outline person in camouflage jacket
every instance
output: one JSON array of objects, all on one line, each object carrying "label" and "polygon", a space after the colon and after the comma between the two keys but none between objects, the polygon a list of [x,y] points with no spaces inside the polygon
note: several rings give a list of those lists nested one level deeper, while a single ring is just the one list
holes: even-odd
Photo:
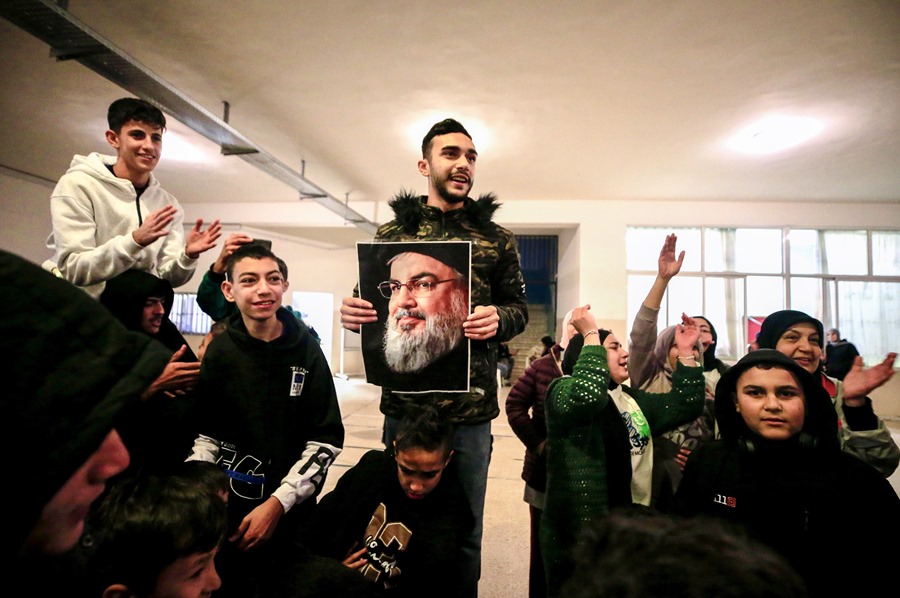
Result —
[{"label": "person in camouflage jacket", "polygon": [[[491,221],[491,217],[500,205],[493,194],[483,195],[477,200],[466,199],[462,208],[447,212],[427,205],[426,197],[404,192],[394,197],[389,204],[394,210],[396,218],[378,229],[374,241],[405,242],[421,240],[448,241],[470,240],[472,245],[471,290],[470,301],[472,306],[495,306],[499,320],[496,334],[488,340],[471,339],[470,392],[453,395],[449,404],[445,403],[446,414],[454,424],[469,424],[490,421],[500,413],[497,395],[497,348],[500,341],[507,341],[523,331],[527,322],[527,308],[517,246],[514,234]],[[405,404],[422,402],[422,394],[400,394],[383,387],[380,411],[399,420],[405,412]],[[445,393],[432,395],[435,400],[446,401]]]},{"label": "person in camouflage jacket", "polygon": [[[395,219],[381,226],[375,234],[375,242],[442,241],[468,241],[472,243],[471,298],[472,311],[464,324],[465,337],[470,340],[470,388],[468,392],[403,394],[382,387],[381,411],[385,414],[385,441],[389,445],[408,404],[436,403],[456,427],[454,450],[460,478],[476,519],[475,529],[463,552],[470,561],[463,596],[477,596],[477,582],[480,576],[480,551],[484,500],[491,449],[490,421],[500,414],[497,392],[497,348],[499,342],[510,340],[524,330],[528,320],[524,280],[520,269],[518,247],[513,233],[491,221],[500,205],[493,194],[483,195],[476,200],[470,198],[477,155],[470,135],[460,123],[449,118],[434,125],[423,139],[419,173],[428,178],[428,196],[418,196],[404,190],[388,203],[395,213]],[[342,325],[348,330],[359,331],[361,325],[377,322],[378,316],[372,304],[360,298],[356,288],[353,297],[344,298],[341,310]]]}]

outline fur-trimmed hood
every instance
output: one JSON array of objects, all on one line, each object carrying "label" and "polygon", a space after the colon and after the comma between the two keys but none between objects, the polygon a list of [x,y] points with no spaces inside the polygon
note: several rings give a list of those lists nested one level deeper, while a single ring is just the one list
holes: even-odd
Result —
[{"label": "fur-trimmed hood", "polygon": [[[393,209],[398,223],[406,234],[414,234],[418,229],[424,215],[429,210],[437,210],[437,208],[427,206],[427,196],[420,195],[408,190],[402,190],[389,201],[389,206]],[[457,212],[469,222],[479,224],[486,228],[491,225],[494,214],[501,205],[493,193],[481,194],[476,201],[467,197],[464,201],[463,207],[446,213],[449,216]]]}]

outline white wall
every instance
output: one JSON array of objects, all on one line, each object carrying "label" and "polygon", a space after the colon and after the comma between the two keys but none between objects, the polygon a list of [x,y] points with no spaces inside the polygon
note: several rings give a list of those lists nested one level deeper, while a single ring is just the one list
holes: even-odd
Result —
[{"label": "white wall", "polygon": [[46,247],[46,240],[51,231],[49,207],[49,198],[53,187],[49,184],[37,184],[18,177],[0,173],[0,217],[2,221],[0,228],[0,248],[17,254],[31,261],[39,264],[53,255]]}]

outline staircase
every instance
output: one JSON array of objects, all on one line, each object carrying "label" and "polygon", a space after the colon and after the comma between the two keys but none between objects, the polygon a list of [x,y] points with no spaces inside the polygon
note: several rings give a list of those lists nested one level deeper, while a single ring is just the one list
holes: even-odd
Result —
[{"label": "staircase", "polygon": [[509,346],[515,362],[510,378],[513,384],[525,370],[527,358],[534,347],[542,347],[540,339],[547,334],[557,338],[555,327],[555,314],[550,313],[548,306],[542,304],[528,305],[529,321],[524,332],[509,341]]}]

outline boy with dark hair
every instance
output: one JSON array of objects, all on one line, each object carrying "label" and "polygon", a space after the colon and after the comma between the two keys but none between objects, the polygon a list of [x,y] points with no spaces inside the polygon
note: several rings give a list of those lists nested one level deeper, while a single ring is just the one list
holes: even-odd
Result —
[{"label": "boy with dark hair", "polygon": [[273,552],[292,539],[295,528],[314,505],[330,465],[342,449],[344,433],[332,375],[322,350],[305,326],[280,305],[288,286],[276,257],[267,247],[249,244],[237,249],[229,260],[222,288],[225,298],[236,304],[239,311],[227,320],[227,330],[211,343],[203,359],[197,391],[199,400],[199,433],[189,459],[209,461],[225,467],[230,477],[229,515],[231,535],[219,555],[224,584],[220,595],[251,596],[272,572]]},{"label": "boy with dark hair", "polygon": [[163,189],[152,173],[160,158],[166,121],[161,111],[146,101],[134,98],[123,98],[112,103],[108,110],[107,142],[117,152],[115,157],[92,153],[87,156],[75,155],[68,171],[59,180],[51,196],[52,232],[47,245],[55,250],[54,260],[45,262],[45,269],[58,269],[58,274],[98,299],[106,281],[130,269],[143,270],[168,281],[175,287],[185,284],[193,275],[199,255],[213,247],[222,230],[218,219],[202,230],[203,220],[199,218],[186,237],[183,231],[184,212],[177,200]]},{"label": "boy with dark hair", "polygon": [[200,361],[169,317],[174,301],[174,292],[168,282],[141,270],[128,270],[107,282],[99,300],[124,325],[131,330],[145,334],[159,341],[169,349],[171,358],[164,371],[144,392],[142,401],[127,412],[127,417],[122,418],[120,431],[132,455],[131,469],[142,467],[160,468],[182,462],[190,451],[197,433],[195,399],[192,393],[199,379]]},{"label": "boy with dark hair", "polygon": [[121,479],[113,485],[98,507],[91,520],[97,547],[88,565],[94,590],[91,595],[106,598],[151,598],[173,596],[188,598],[208,596],[222,585],[213,560],[226,536],[227,524],[226,504],[219,492],[227,487],[228,476],[217,465],[201,462],[188,462],[165,474],[139,474]]},{"label": "boy with dark hair", "polygon": [[594,520],[585,527],[574,550],[575,572],[562,587],[562,598],[664,598],[700,596],[714,596],[718,598],[807,598],[805,583],[785,559],[769,547],[749,537],[744,530],[716,519],[700,518],[687,519],[661,513],[650,507],[636,504],[614,509],[606,516]]},{"label": "boy with dark hair", "polygon": [[810,596],[869,596],[879,594],[891,581],[896,559],[894,552],[867,548],[875,538],[891,538],[900,533],[900,498],[888,482],[875,468],[842,451],[838,434],[838,421],[831,398],[819,379],[792,358],[775,349],[762,348],[744,356],[722,376],[716,387],[715,413],[721,438],[701,445],[691,453],[676,495],[677,512],[688,517],[703,516],[720,517],[743,527],[752,536],[780,552],[805,580]]},{"label": "boy with dark hair", "polygon": [[[256,241],[244,233],[232,233],[226,239],[220,254],[204,275],[198,287],[196,301],[201,310],[217,322],[222,322],[237,311],[235,304],[226,300],[221,289],[221,283],[225,281],[225,276],[228,259],[235,250],[245,244]],[[280,258],[276,258],[285,281],[289,281],[287,264]],[[283,307],[303,322],[301,314],[288,305]],[[310,333],[318,340],[322,340],[312,326],[308,326]]]},{"label": "boy with dark hair", "polygon": [[462,582],[460,552],[463,540],[471,531],[474,519],[452,463],[453,426],[440,416],[433,406],[412,411],[403,419],[390,449],[368,451],[358,464],[343,474],[334,489],[322,498],[303,540],[311,552],[342,561],[344,565],[359,572],[387,595],[400,597],[423,595],[458,598]]}]

